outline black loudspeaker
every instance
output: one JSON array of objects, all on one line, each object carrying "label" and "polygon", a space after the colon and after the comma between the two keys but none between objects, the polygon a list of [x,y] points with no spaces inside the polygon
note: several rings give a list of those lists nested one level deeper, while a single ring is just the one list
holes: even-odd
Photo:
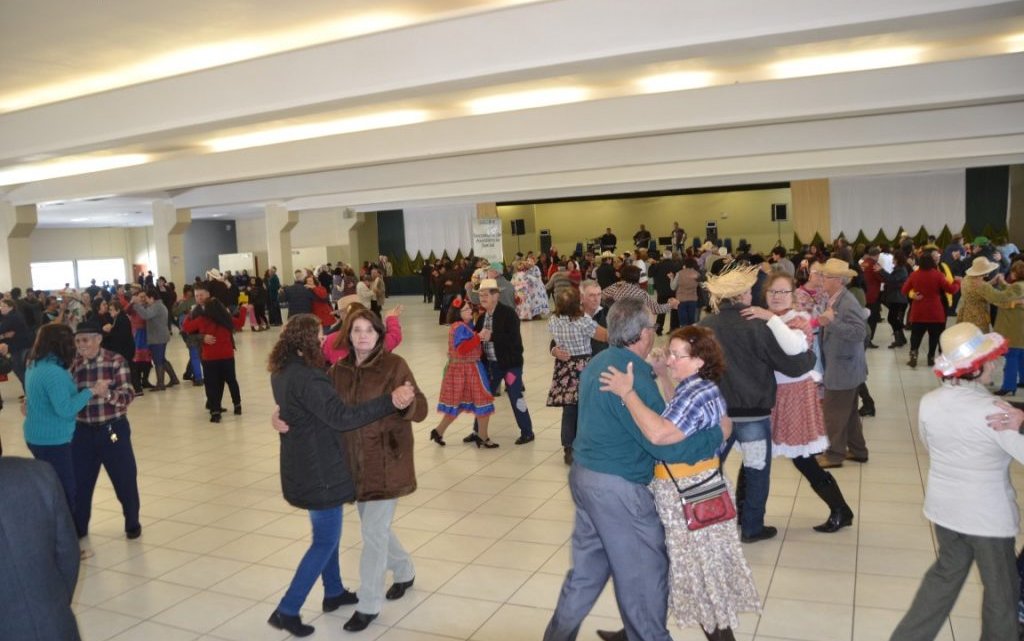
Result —
[{"label": "black loudspeaker", "polygon": [[771,222],[788,221],[787,204],[783,203],[771,205]]},{"label": "black loudspeaker", "polygon": [[520,236],[525,235],[525,219],[512,219],[511,222],[511,231],[512,235],[516,236]]},{"label": "black loudspeaker", "polygon": [[716,243],[718,239],[718,228],[716,222],[708,222],[706,226],[705,236],[706,236],[705,240],[714,243]]},{"label": "black loudspeaker", "polygon": [[542,229],[540,232],[540,247],[541,253],[547,253],[550,251],[552,244],[550,230],[546,229]]}]

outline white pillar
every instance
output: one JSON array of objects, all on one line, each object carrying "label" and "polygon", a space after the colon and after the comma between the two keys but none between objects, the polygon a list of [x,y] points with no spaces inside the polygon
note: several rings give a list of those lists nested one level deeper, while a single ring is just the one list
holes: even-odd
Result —
[{"label": "white pillar", "polygon": [[291,231],[298,224],[298,212],[289,211],[283,203],[273,202],[265,205],[265,215],[266,237],[268,249],[268,267],[272,266],[277,268],[277,272],[283,283],[287,285],[293,280]]},{"label": "white pillar", "polygon": [[185,285],[184,235],[191,222],[191,209],[176,209],[171,201],[154,201],[152,205],[154,240],[156,251],[156,276],[163,276],[169,281],[174,282],[179,290]]},{"label": "white pillar", "polygon": [[32,258],[30,237],[38,222],[37,209],[35,204],[17,206],[8,202],[0,202],[0,265],[0,290],[7,291],[16,286],[24,290],[32,286],[30,263]]}]

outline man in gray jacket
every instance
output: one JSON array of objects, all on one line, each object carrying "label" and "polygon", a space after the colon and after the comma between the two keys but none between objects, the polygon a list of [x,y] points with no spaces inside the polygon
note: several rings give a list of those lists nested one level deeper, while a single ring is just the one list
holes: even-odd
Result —
[{"label": "man in gray jacket", "polygon": [[170,375],[168,386],[174,386],[179,384],[178,378],[172,366],[166,359],[166,346],[170,339],[170,332],[168,324],[168,310],[160,298],[159,292],[154,288],[149,288],[132,298],[133,308],[138,315],[146,320],[147,341],[157,378],[157,384],[153,391],[163,391],[165,387],[165,375]]},{"label": "man in gray jacket", "polygon": [[2,457],[0,463],[0,539],[0,598],[0,638],[24,641],[78,641],[80,637],[71,604],[79,572],[80,554],[78,539],[62,488],[53,467],[45,462],[15,457]]},{"label": "man in gray jacket", "polygon": [[867,334],[866,311],[846,287],[851,277],[856,275],[847,262],[837,258],[830,258],[820,270],[811,271],[812,288],[826,292],[829,296],[828,308],[817,318],[822,327],[821,351],[824,370],[824,394],[823,411],[826,429],[830,445],[828,450],[817,458],[822,469],[842,467],[844,459],[866,464],[868,454],[858,407],[858,387],[867,379],[867,367],[864,344]]}]

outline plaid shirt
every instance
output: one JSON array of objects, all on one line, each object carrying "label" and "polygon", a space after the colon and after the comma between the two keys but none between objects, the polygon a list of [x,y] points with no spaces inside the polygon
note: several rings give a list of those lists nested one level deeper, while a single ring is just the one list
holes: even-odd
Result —
[{"label": "plaid shirt", "polygon": [[602,300],[616,302],[619,300],[632,298],[641,300],[645,302],[648,310],[654,315],[663,314],[671,311],[671,307],[668,303],[660,304],[638,285],[624,281],[619,281],[610,286],[602,291]]},{"label": "plaid shirt", "polygon": [[583,315],[576,319],[571,319],[565,316],[553,315],[549,319],[549,330],[557,346],[569,352],[570,356],[578,356],[591,355],[592,351],[591,344],[591,338],[599,325],[589,316]]},{"label": "plaid shirt", "polygon": [[704,429],[709,429],[720,424],[721,418],[726,415],[726,404],[721,392],[716,384],[697,375],[693,375],[678,384],[672,398],[661,415],[673,423],[687,436]]},{"label": "plaid shirt", "polygon": [[93,397],[77,417],[76,421],[91,424],[104,424],[125,416],[129,404],[135,399],[131,380],[129,364],[120,354],[101,348],[97,357],[91,360],[87,360],[80,356],[76,357],[72,365],[71,372],[79,390],[91,387],[100,380],[110,381],[109,392],[107,398]]}]

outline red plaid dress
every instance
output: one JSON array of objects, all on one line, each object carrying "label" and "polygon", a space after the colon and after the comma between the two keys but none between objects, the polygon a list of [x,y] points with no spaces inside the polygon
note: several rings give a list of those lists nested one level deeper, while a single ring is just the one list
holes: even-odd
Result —
[{"label": "red plaid dress", "polygon": [[493,397],[489,390],[489,381],[481,361],[482,349],[479,337],[472,328],[460,321],[453,324],[449,330],[449,359],[444,371],[437,407],[437,411],[454,416],[466,412],[479,416],[486,416],[494,413]]}]

